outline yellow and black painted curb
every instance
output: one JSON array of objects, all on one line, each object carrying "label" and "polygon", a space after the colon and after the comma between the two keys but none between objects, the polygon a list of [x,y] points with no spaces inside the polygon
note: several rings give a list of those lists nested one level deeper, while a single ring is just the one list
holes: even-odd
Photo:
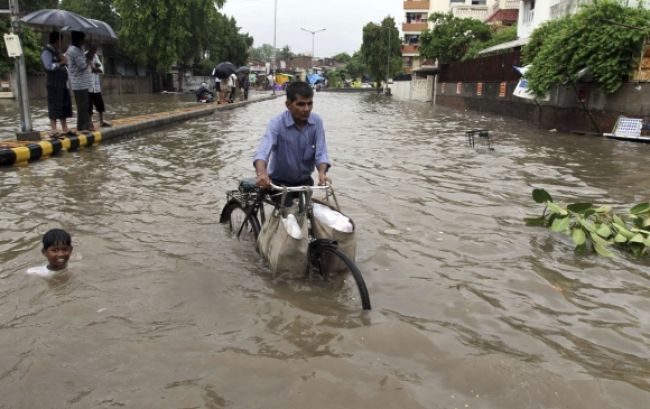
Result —
[{"label": "yellow and black painted curb", "polygon": [[[276,98],[276,96],[271,96],[225,105],[210,104],[164,112],[114,120],[113,127],[87,133],[78,133],[77,135],[49,141],[18,141],[14,140],[0,141],[0,167],[32,162],[41,159],[54,156],[62,152],[74,151],[80,148],[94,145],[103,140],[107,140],[126,135],[151,131],[157,128],[211,114],[215,111],[233,109],[241,106]],[[48,135],[44,131],[42,135]]]},{"label": "yellow and black painted curb", "polygon": [[7,148],[0,148],[0,166],[6,166],[24,163],[52,156],[65,151],[74,151],[80,148],[93,145],[99,143],[102,139],[102,133],[98,131],[83,133],[63,138],[46,141],[24,142],[20,146],[16,146]]}]

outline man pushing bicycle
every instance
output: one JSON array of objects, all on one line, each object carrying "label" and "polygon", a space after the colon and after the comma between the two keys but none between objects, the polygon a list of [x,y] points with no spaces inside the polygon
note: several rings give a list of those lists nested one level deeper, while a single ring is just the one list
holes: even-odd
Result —
[{"label": "man pushing bicycle", "polygon": [[325,185],[332,181],[326,174],[331,165],[328,155],[322,119],[316,113],[311,113],[313,106],[313,90],[306,82],[290,82],[286,89],[287,98],[285,103],[288,110],[273,118],[269,123],[254,158],[254,166],[257,174],[256,185],[263,188],[268,188],[272,184],[286,186],[311,186],[315,183],[311,176],[315,167],[318,171],[318,185]]}]

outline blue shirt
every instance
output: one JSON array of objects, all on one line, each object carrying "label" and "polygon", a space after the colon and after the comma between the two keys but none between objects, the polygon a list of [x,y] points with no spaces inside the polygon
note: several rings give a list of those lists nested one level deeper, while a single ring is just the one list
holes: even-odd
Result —
[{"label": "blue shirt", "polygon": [[305,125],[300,130],[296,125],[290,111],[286,111],[271,120],[268,125],[253,162],[260,159],[268,163],[268,172],[271,179],[289,183],[301,183],[309,178],[317,165],[324,164],[331,166],[327,151],[323,122],[317,114],[311,113]]}]

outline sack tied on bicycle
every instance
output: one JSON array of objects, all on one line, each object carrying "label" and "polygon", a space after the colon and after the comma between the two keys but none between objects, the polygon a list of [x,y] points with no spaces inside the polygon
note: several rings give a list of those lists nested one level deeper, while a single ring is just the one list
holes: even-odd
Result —
[{"label": "sack tied on bicycle", "polygon": [[306,276],[308,269],[308,225],[306,217],[296,216],[291,208],[282,208],[282,210],[275,209],[262,227],[257,242],[259,252],[269,264],[274,277],[301,278]]},{"label": "sack tied on bicycle", "polygon": [[[356,245],[355,228],[353,220],[342,213],[337,209],[326,202],[315,199],[312,199],[313,203],[314,225],[312,226],[313,234],[316,239],[327,239],[336,241],[338,245],[337,248],[347,256],[351,261],[355,262]],[[327,254],[323,262],[326,269],[325,274],[333,274],[347,270],[345,264],[337,257],[331,254]]]}]

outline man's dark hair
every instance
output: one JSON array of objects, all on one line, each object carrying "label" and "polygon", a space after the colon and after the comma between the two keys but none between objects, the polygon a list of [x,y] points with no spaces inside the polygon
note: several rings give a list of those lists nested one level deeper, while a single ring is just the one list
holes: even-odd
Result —
[{"label": "man's dark hair", "polygon": [[85,33],[78,31],[72,31],[71,36],[71,41],[73,45],[77,47],[81,47],[82,44],[85,37]]},{"label": "man's dark hair", "polygon": [[305,98],[313,97],[314,93],[312,88],[305,82],[301,81],[297,81],[295,82],[290,82],[286,88],[286,95],[288,101],[295,101],[298,96]]},{"label": "man's dark hair", "polygon": [[61,229],[52,229],[45,233],[42,239],[43,249],[46,249],[52,246],[64,244],[62,245],[71,245],[71,236],[65,231]]},{"label": "man's dark hair", "polygon": [[51,44],[53,44],[60,39],[60,35],[59,32],[55,31],[52,31],[51,33],[50,31],[48,43]]}]

